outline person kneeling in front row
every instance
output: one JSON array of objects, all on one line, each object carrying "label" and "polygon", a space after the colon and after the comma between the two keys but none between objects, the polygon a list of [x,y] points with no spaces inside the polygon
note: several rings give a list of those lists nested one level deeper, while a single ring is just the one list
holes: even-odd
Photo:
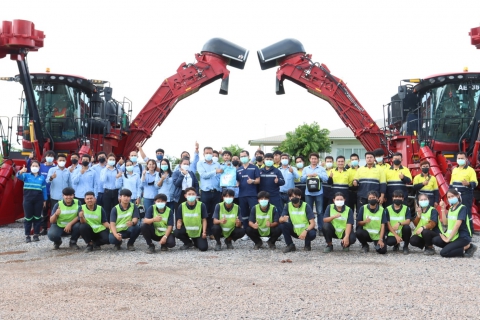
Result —
[{"label": "person kneeling in front row", "polygon": [[155,252],[155,246],[151,240],[158,241],[161,247],[161,251],[168,251],[168,248],[173,248],[175,245],[175,238],[173,234],[174,216],[170,208],[166,206],[167,204],[167,195],[159,193],[154,198],[154,204],[147,209],[141,228],[143,237],[144,237],[148,246],[146,253],[150,254]]},{"label": "person kneeling in front row", "polygon": [[104,209],[100,205],[96,204],[96,199],[93,191],[87,191],[84,199],[86,204],[82,205],[82,211],[78,214],[80,221],[80,234],[87,245],[85,252],[92,252],[94,249],[99,250],[101,245],[109,244],[109,228],[110,226]]},{"label": "person kneeling in front row", "polygon": [[385,212],[379,204],[379,194],[375,191],[370,191],[367,195],[368,204],[361,206],[357,215],[357,220],[356,237],[362,245],[362,248],[365,253],[369,252],[369,247],[368,242],[373,242],[377,253],[384,254],[387,252],[387,248],[384,242],[385,234],[385,225],[387,221]]},{"label": "person kneeling in front row", "polygon": [[340,191],[334,194],[334,203],[328,206],[324,214],[324,219],[323,232],[327,245],[323,252],[328,253],[333,251],[332,238],[342,239],[341,244],[345,252],[349,251],[349,247],[356,242],[356,237],[354,232],[352,232],[354,221],[353,216],[353,212],[349,207],[345,205],[345,196]]},{"label": "person kneeling in front row", "polygon": [[82,210],[79,202],[74,197],[75,189],[68,187],[62,190],[63,196],[63,200],[58,202],[52,209],[50,220],[51,225],[48,231],[48,237],[54,244],[54,250],[58,250],[62,242],[62,237],[70,236],[70,248],[79,249],[77,242],[80,235],[78,219],[78,213]]},{"label": "person kneeling in front row", "polygon": [[435,255],[435,250],[433,246],[433,238],[437,236],[440,232],[438,228],[438,213],[436,209],[432,206],[430,204],[429,198],[427,194],[420,193],[418,197],[418,205],[416,210],[417,214],[413,222],[416,227],[413,232],[413,235],[410,240],[410,244],[421,249],[425,248],[424,253],[426,255]]},{"label": "person kneeling in front row", "polygon": [[185,189],[185,195],[187,201],[178,206],[176,213],[177,221],[177,228],[174,233],[175,237],[185,244],[179,250],[185,250],[190,248],[195,245],[200,251],[208,251],[207,230],[207,221],[208,213],[205,204],[196,200],[197,196],[196,189],[191,187]]},{"label": "person kneeling in front row", "polygon": [[395,190],[393,193],[392,205],[389,205],[385,210],[387,221],[386,226],[389,232],[386,240],[387,246],[393,246],[393,251],[399,251],[400,243],[403,242],[403,254],[409,254],[409,245],[412,232],[410,225],[411,219],[411,213],[409,208],[403,204],[404,200],[404,194],[402,190]]},{"label": "person kneeling in front row", "polygon": [[263,246],[263,243],[260,237],[269,237],[267,244],[272,251],[276,249],[275,243],[281,234],[281,230],[279,226],[279,214],[275,206],[269,202],[270,198],[270,194],[264,190],[258,193],[257,197],[259,204],[255,205],[251,210],[249,220],[249,226],[246,231],[247,234],[254,243],[254,250],[257,250]]},{"label": "person kneeling in front row", "polygon": [[235,241],[241,238],[245,235],[245,231],[242,227],[241,216],[241,211],[239,206],[233,203],[235,194],[234,190],[230,189],[224,189],[222,193],[223,201],[214,207],[212,233],[216,241],[215,251],[221,251],[221,243],[220,241],[221,237],[225,237],[225,244],[228,249],[233,249],[232,241]]},{"label": "person kneeling in front row", "polygon": [[302,201],[301,202],[302,192],[299,188],[292,188],[288,190],[287,194],[290,201],[285,205],[281,216],[279,220],[281,229],[287,246],[283,250],[284,253],[291,252],[296,250],[295,244],[293,244],[292,237],[305,241],[304,251],[311,251],[311,241],[316,238],[315,221],[315,217],[312,209],[306,202]]},{"label": "person kneeling in front row", "polygon": [[130,238],[127,244],[127,249],[130,251],[135,251],[134,244],[140,233],[140,228],[137,223],[140,217],[138,206],[130,202],[132,193],[129,189],[123,189],[119,192],[120,196],[120,203],[112,208],[110,215],[110,231],[109,240],[111,244],[114,244],[114,250],[117,251],[121,249],[122,239]]}]

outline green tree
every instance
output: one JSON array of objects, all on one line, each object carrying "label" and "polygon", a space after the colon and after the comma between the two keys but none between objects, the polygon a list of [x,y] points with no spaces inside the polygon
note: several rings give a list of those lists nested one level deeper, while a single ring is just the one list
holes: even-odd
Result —
[{"label": "green tree", "polygon": [[240,152],[245,149],[237,145],[233,145],[233,144],[227,147],[223,147],[222,151],[230,151],[232,154],[232,156],[240,156]]},{"label": "green tree", "polygon": [[329,129],[321,129],[318,123],[315,122],[309,125],[305,123],[296,128],[293,132],[286,132],[286,138],[277,149],[294,156],[302,155],[302,156],[306,157],[313,152],[331,152],[331,144],[329,138]]}]

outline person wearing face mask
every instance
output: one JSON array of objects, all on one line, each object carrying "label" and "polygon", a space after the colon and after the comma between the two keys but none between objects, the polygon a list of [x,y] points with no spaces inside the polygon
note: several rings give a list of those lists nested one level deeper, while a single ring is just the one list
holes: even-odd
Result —
[{"label": "person wearing face mask", "polygon": [[273,153],[273,162],[274,160],[273,166],[276,168],[280,168],[282,164],[281,163],[281,156],[283,153],[283,152],[279,150],[275,150]]},{"label": "person wearing face mask", "polygon": [[411,219],[411,215],[410,208],[403,204],[404,202],[404,194],[402,190],[395,190],[392,195],[393,199],[393,204],[384,209],[387,219],[387,223],[386,225],[389,231],[386,241],[387,246],[393,246],[393,251],[399,251],[400,242],[403,242],[403,254],[409,254],[409,245],[412,232],[410,225]]},{"label": "person wearing face mask", "polygon": [[324,219],[323,232],[327,245],[323,253],[329,253],[333,251],[333,247],[332,238],[341,239],[341,246],[345,252],[349,251],[349,247],[356,242],[356,237],[353,231],[354,218],[353,217],[353,211],[344,203],[346,203],[344,195],[342,192],[337,192],[334,196],[333,203],[327,209],[324,214]]},{"label": "person wearing face mask", "polygon": [[158,190],[158,194],[162,194],[166,195],[167,199],[167,207],[169,207],[171,211],[172,217],[174,213],[175,207],[173,199],[173,195],[175,187],[173,183],[173,172],[172,172],[169,160],[165,158],[161,161],[160,166],[160,171],[155,180],[155,184]]},{"label": "person wearing face mask", "polygon": [[74,171],[72,178],[72,184],[75,191],[75,199],[79,200],[80,204],[84,204],[84,196],[87,191],[92,191],[97,192],[97,184],[99,181],[96,176],[96,172],[89,166],[91,160],[89,155],[83,155],[81,159],[81,169]]},{"label": "person wearing face mask", "polygon": [[236,176],[237,170],[232,161],[232,153],[227,150],[222,153],[224,163],[219,166],[224,171],[220,176],[220,185],[222,189],[222,193],[225,189],[229,189],[233,190],[238,189],[237,186]]},{"label": "person wearing face mask", "polygon": [[330,170],[329,174],[328,184],[331,185],[331,189],[332,199],[333,199],[336,193],[342,193],[344,197],[344,201],[347,206],[349,203],[349,172],[345,168],[345,156],[339,155],[336,159],[337,168]]},{"label": "person wearing face mask", "polygon": [[98,189],[100,190],[103,188],[104,192],[103,199],[103,207],[106,212],[111,212],[111,209],[118,204],[118,194],[117,179],[122,176],[122,172],[116,168],[116,157],[114,153],[108,154],[107,163],[106,167],[101,171],[98,185],[99,185]]},{"label": "person wearing face mask", "polygon": [[27,243],[31,242],[30,234],[33,222],[34,235],[33,236],[33,241],[39,241],[39,236],[41,224],[41,220],[42,208],[46,206],[47,198],[47,192],[46,190],[47,184],[44,176],[39,173],[40,169],[40,163],[35,160],[31,160],[30,173],[28,173],[25,164],[21,170],[17,172],[17,178],[24,183],[23,188],[23,206],[25,218],[24,219],[24,225],[26,241]]},{"label": "person wearing face mask", "polygon": [[290,165],[289,166],[289,162],[290,156],[284,152],[281,156],[281,165],[278,170],[282,173],[285,183],[283,186],[280,186],[280,195],[282,203],[282,209],[290,200],[288,193],[289,190],[295,188],[295,180],[300,178],[296,168]]},{"label": "person wearing face mask", "polygon": [[257,150],[255,153],[255,158],[252,158],[252,163],[254,163],[257,167],[257,168],[261,169],[265,166],[264,161],[264,157],[265,153],[261,150]]},{"label": "person wearing face mask", "polygon": [[[325,212],[327,206],[331,204],[332,202],[333,197],[332,188],[332,184],[328,182],[328,178],[327,181],[322,185],[323,191],[323,207],[322,212]],[[333,162],[334,160],[332,156],[326,156],[325,159],[325,169],[328,177],[332,174],[333,166]]]},{"label": "person wearing face mask", "polygon": [[[257,187],[260,182],[260,172],[259,168],[255,165],[249,162],[249,152],[246,150],[242,150],[240,153],[240,160],[242,164],[237,170],[237,182],[239,185],[239,203],[241,210],[243,228],[247,230],[249,224],[248,220],[252,209],[258,203],[257,198]],[[246,235],[241,239],[244,241],[248,240],[248,236]]]},{"label": "person wearing face mask", "polygon": [[285,181],[282,174],[280,170],[274,167],[273,157],[274,157],[272,153],[267,153],[265,156],[265,167],[260,170],[260,179],[259,190],[268,192],[270,196],[270,203],[276,207],[279,214],[283,211],[283,203],[280,196],[280,187],[284,185]]},{"label": "person wearing face mask", "polygon": [[[234,199],[234,203],[238,205],[239,205],[239,185],[238,181],[237,181],[234,188],[233,189],[235,193]],[[240,158],[237,156],[233,156],[232,159],[232,164],[235,168],[237,170],[239,169],[241,165]]]},{"label": "person wearing face mask", "polygon": [[[467,207],[461,203],[460,194],[456,189],[450,188],[447,193],[447,196],[450,207],[448,211],[446,209],[446,205],[442,199],[440,202],[440,206],[442,211],[441,224],[439,224],[440,234],[433,238],[433,244],[438,247],[442,248],[439,254],[443,257],[473,257],[473,254],[477,251],[477,246],[471,243],[472,235],[472,230],[468,222]],[[446,230],[445,232],[444,226],[446,226]]]},{"label": "person wearing face mask", "polygon": [[368,191],[367,198],[368,203],[360,207],[359,211],[357,213],[356,237],[362,245],[362,249],[364,253],[369,253],[369,242],[373,242],[377,253],[384,254],[387,252],[387,248],[384,242],[385,234],[385,225],[387,222],[386,213],[380,205],[378,192],[374,191]]},{"label": "person wearing face mask", "polygon": [[197,193],[194,187],[190,187],[185,190],[186,202],[183,202],[178,208],[176,214],[178,214],[178,219],[176,223],[176,229],[174,233],[175,237],[185,244],[179,250],[186,250],[194,246],[201,251],[208,251],[207,228],[207,219],[208,215],[206,207],[202,202],[196,200],[197,198]]},{"label": "person wearing face mask", "polygon": [[367,198],[370,191],[375,191],[380,194],[379,202],[380,200],[380,206],[385,200],[386,185],[385,170],[375,164],[375,160],[373,152],[366,152],[365,155],[366,162],[366,166],[360,167],[356,172],[352,184],[354,187],[358,187],[357,202],[357,210],[362,207],[369,202]]},{"label": "person wearing face mask", "polygon": [[[134,172],[140,176],[141,176],[144,170],[143,166],[139,163],[137,162],[138,158],[138,155],[136,151],[131,151],[129,155],[129,159],[132,161],[134,168]],[[116,167],[119,171],[125,172],[125,162],[122,156],[121,158],[120,156],[120,160],[118,160]]]},{"label": "person wearing face mask", "polygon": [[[155,162],[156,160],[157,167],[156,171],[159,172],[160,172],[161,163],[164,157],[165,152],[164,149],[160,148],[158,148],[157,150],[156,148]],[[136,143],[136,146],[138,150],[138,152],[145,163],[147,163],[150,159],[150,158],[146,156],[142,147],[141,143]]]},{"label": "person wearing face mask", "polygon": [[[252,208],[249,219],[249,226],[246,231],[247,234],[254,243],[254,250],[260,249],[263,245],[261,237],[268,237],[269,239],[267,242],[269,249],[273,250],[277,249],[275,243],[281,234],[281,230],[279,226],[279,213],[275,206],[270,203],[270,194],[265,191],[260,191],[257,196],[258,204]],[[273,155],[271,157],[273,160]]]},{"label": "person wearing face mask", "polygon": [[349,194],[349,201],[347,202],[348,206],[352,209],[353,212],[357,212],[359,208],[357,208],[357,191],[358,187],[354,186],[353,187],[353,183],[354,177],[359,167],[359,158],[358,154],[354,153],[350,155],[350,165],[348,169],[347,170],[348,174]]},{"label": "person wearing face mask", "polygon": [[125,162],[125,167],[126,171],[124,173],[119,175],[117,173],[115,188],[121,190],[126,189],[130,190],[132,194],[131,197],[131,202],[139,206],[141,199],[141,191],[142,193],[141,185],[142,187],[141,177],[137,174],[133,172],[134,166],[133,168],[133,163],[130,159]]},{"label": "person wearing face mask", "polygon": [[79,164],[80,158],[80,157],[78,153],[72,153],[70,157],[70,160],[72,164],[67,168],[73,177],[74,172],[75,173],[81,169],[81,164]]},{"label": "person wearing face mask", "polygon": [[304,251],[311,251],[311,242],[316,238],[315,221],[315,217],[312,209],[307,203],[301,200],[302,192],[299,188],[293,188],[288,190],[288,194],[290,202],[283,209],[282,215],[279,219],[280,227],[285,240],[286,246],[281,252],[286,253],[296,251],[296,247],[292,240],[292,236],[297,239],[304,240]]},{"label": "person wearing face mask", "polygon": [[430,205],[430,201],[427,194],[420,193],[418,197],[418,204],[416,204],[416,215],[413,221],[415,228],[413,232],[413,235],[410,239],[410,244],[421,249],[425,248],[424,253],[426,255],[435,255],[435,250],[433,246],[433,238],[439,234],[438,223],[438,213],[436,209]]},{"label": "person wearing face mask", "polygon": [[437,179],[429,173],[430,167],[429,161],[425,160],[420,163],[421,174],[416,175],[413,180],[413,188],[417,193],[417,198],[419,194],[427,194],[429,201],[429,205],[432,206],[437,207],[439,202],[439,192]]},{"label": "person wearing face mask", "polygon": [[235,192],[231,189],[226,189],[222,191],[223,202],[216,205],[213,217],[213,223],[212,232],[216,241],[215,251],[221,251],[221,238],[224,236],[227,249],[233,249],[232,241],[235,241],[241,238],[245,235],[245,229],[242,228],[241,215],[240,207],[233,203]]},{"label": "person wearing face mask", "polygon": [[[146,163],[147,170],[144,170],[141,178],[143,190],[143,203],[145,210],[151,207],[154,203],[154,198],[158,193],[158,189],[155,183],[156,179],[157,181],[158,173],[156,170],[156,160],[151,159]],[[143,217],[140,218],[143,219]]]},{"label": "person wearing face mask", "polygon": [[376,166],[385,170],[385,171],[390,169],[391,166],[387,163],[384,162],[384,158],[385,156],[384,151],[382,148],[378,148],[373,151],[374,157],[375,155]]},{"label": "person wearing face mask", "polygon": [[219,159],[219,152],[217,150],[213,150],[213,154],[212,161],[214,163],[218,163]]},{"label": "person wearing face mask", "polygon": [[473,223],[471,211],[473,204],[474,199],[473,196],[473,191],[478,184],[478,182],[475,170],[471,167],[467,165],[467,158],[465,152],[457,152],[457,162],[458,166],[453,169],[450,181],[450,188],[454,188],[461,194],[462,198],[462,204],[466,207],[467,213],[468,221],[470,225],[470,229],[473,230]]},{"label": "person wearing face mask", "polygon": [[[97,163],[91,167],[96,172],[96,176],[99,182],[101,175],[101,171],[106,168],[107,164],[107,156],[105,152],[101,151],[97,153]],[[96,204],[103,207],[103,198],[104,190],[103,183],[98,183],[97,186],[98,189],[97,192]]]},{"label": "person wearing face mask", "polygon": [[408,194],[407,185],[412,182],[412,177],[409,169],[402,166],[402,154],[397,152],[393,154],[393,160],[392,158],[393,165],[389,169],[385,171],[386,181],[387,186],[386,189],[387,193],[386,202],[386,207],[392,204],[393,195],[394,191],[399,190],[403,191],[404,197],[404,203],[406,203],[407,198]]},{"label": "person wearing face mask", "polygon": [[305,165],[305,161],[303,156],[299,156],[295,157],[295,165],[297,169],[297,172],[299,176],[295,181],[295,188],[299,188],[302,192],[302,196],[301,200],[305,202],[305,194],[306,184],[303,182],[301,182],[302,172],[303,174],[303,169]]},{"label": "person wearing face mask", "polygon": [[214,238],[211,232],[211,229],[213,225],[213,214],[216,204],[220,202],[221,198],[220,180],[220,176],[223,172],[218,162],[216,163],[213,162],[213,148],[209,147],[204,147],[204,161],[200,161],[197,165],[197,171],[200,177],[200,187],[201,191],[200,198],[201,202],[206,206],[208,214],[207,223],[207,233],[213,241]]},{"label": "person wearing face mask", "polygon": [[150,254],[155,253],[155,246],[152,241],[158,241],[160,245],[161,251],[168,251],[168,248],[172,248],[176,245],[173,233],[174,219],[172,210],[167,205],[167,195],[160,193],[154,197],[154,205],[148,208],[145,215],[142,226],[141,225],[142,234],[148,246],[147,250],[145,252]]},{"label": "person wearing face mask", "polygon": [[180,163],[180,169],[174,172],[172,176],[173,183],[175,187],[173,195],[173,200],[175,203],[175,214],[176,222],[180,217],[178,213],[178,209],[181,204],[186,201],[186,189],[193,187],[198,195],[199,186],[198,181],[195,174],[191,171],[190,167],[190,162],[189,158],[183,158]]},{"label": "person wearing face mask", "polygon": [[[197,166],[199,159],[199,144],[196,140],[195,144],[195,148],[193,160],[191,157],[189,152],[185,151],[182,152],[180,156],[180,159],[188,158],[191,162],[190,166],[193,173],[196,173],[197,171]],[[176,171],[180,169],[180,164],[175,167],[174,171]]]},{"label": "person wearing face mask", "polygon": [[52,208],[59,201],[63,200],[63,195],[62,190],[68,187],[72,187],[70,171],[66,167],[66,162],[67,156],[64,154],[59,154],[57,158],[57,166],[52,168],[48,172],[46,180],[48,186],[50,184],[50,207]]}]

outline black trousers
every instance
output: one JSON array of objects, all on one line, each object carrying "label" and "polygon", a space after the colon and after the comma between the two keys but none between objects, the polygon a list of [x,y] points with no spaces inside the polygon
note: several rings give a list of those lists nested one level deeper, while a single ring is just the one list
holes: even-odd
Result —
[{"label": "black trousers", "polygon": [[[408,247],[412,233],[412,230],[410,226],[408,225],[403,225],[402,228],[402,237],[401,237],[404,243],[404,246]],[[397,242],[395,236],[387,236],[386,243],[389,246],[393,246],[397,244]]]},{"label": "black trousers", "polygon": [[208,249],[208,243],[207,238],[203,239],[201,236],[196,238],[190,238],[186,231],[185,227],[183,224],[181,229],[176,229],[174,232],[174,236],[185,244],[189,244],[193,243],[200,251],[207,251]]},{"label": "black trousers", "polygon": [[118,189],[114,189],[112,190],[108,189],[104,189],[103,197],[102,198],[103,206],[102,206],[106,213],[108,214],[111,212],[112,208],[118,204]]},{"label": "black trousers", "polygon": [[25,236],[30,236],[32,226],[33,224],[34,234],[38,235],[40,231],[42,215],[43,201],[43,197],[37,197],[32,199],[26,198],[23,199],[24,218],[24,222]]},{"label": "black trousers", "polygon": [[43,209],[42,214],[41,225],[44,230],[47,230],[50,218],[50,214],[51,210],[53,207],[51,203],[51,199],[49,194],[46,202],[46,206]]},{"label": "black trousers", "polygon": [[216,204],[220,203],[221,201],[221,192],[217,191],[202,191],[200,201],[205,204],[207,211],[208,215],[207,220],[207,235],[212,235],[212,231],[211,231],[213,224],[213,215],[215,208]]},{"label": "black trousers", "polygon": [[[324,221],[323,229],[322,229],[325,240],[328,243],[326,244],[331,243],[333,238],[338,239],[343,239],[345,236],[345,230],[343,233],[341,238],[340,238],[336,235],[335,230],[332,224],[330,223],[325,223]],[[348,247],[355,243],[357,238],[356,237],[355,232],[353,232],[353,225],[349,237],[349,245]]]},{"label": "black trousers", "polygon": [[349,201],[347,204],[352,210],[355,214],[356,211],[358,211],[359,207],[357,207],[357,191],[355,191],[349,190]]},{"label": "black trousers", "polygon": [[105,244],[109,244],[109,230],[108,228],[96,234],[88,223],[81,223],[79,228],[80,230],[80,234],[87,245],[92,241],[97,245],[100,246]]},{"label": "black trousers", "polygon": [[105,193],[101,192],[98,192],[96,200],[96,204],[102,207],[102,208],[104,207],[103,202],[103,194]]},{"label": "black trousers", "polygon": [[469,239],[461,238],[457,238],[455,241],[447,243],[442,240],[440,236],[437,236],[433,238],[433,244],[441,248],[440,255],[443,257],[463,257],[464,255],[464,247],[468,245],[471,241]]},{"label": "black trousers", "polygon": [[[248,227],[246,231],[246,233],[255,244],[261,243],[262,241],[258,229],[253,229],[255,228]],[[269,242],[274,243],[277,241],[281,234],[281,230],[279,226],[275,226],[277,227],[270,228]]]},{"label": "black trousers", "polygon": [[[228,238],[228,239],[235,241],[241,238],[245,235],[245,229],[236,226]],[[213,225],[212,228],[212,233],[214,236],[217,243],[220,243],[220,240],[223,236],[222,229],[221,225]]]},{"label": "black trousers", "polygon": [[[368,245],[368,242],[374,242],[375,246],[376,245],[378,240],[372,240],[368,232],[361,227],[358,227],[356,231],[356,236],[360,243],[364,246]],[[384,243],[384,247],[377,250],[376,248],[377,253],[381,254],[385,254],[387,251],[387,247],[386,243]]]},{"label": "black trousers", "polygon": [[[155,229],[153,224],[154,223],[150,224],[142,223],[141,228],[142,234],[146,242],[149,246],[153,244],[152,240],[157,242],[160,241],[163,236],[159,236],[155,234]],[[172,231],[168,237],[167,236],[167,240],[165,244],[168,248],[172,248],[176,246],[175,238]]]},{"label": "black trousers", "polygon": [[421,233],[422,237],[421,237],[417,235],[413,235],[410,239],[410,244],[415,247],[422,249],[425,247],[432,247],[433,245],[433,238],[439,235],[435,232],[431,230],[425,229],[423,229]]}]

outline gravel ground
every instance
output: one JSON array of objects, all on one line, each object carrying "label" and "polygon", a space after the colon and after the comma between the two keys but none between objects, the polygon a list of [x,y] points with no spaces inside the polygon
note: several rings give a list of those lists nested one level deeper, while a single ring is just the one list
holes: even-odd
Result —
[{"label": "gravel ground", "polygon": [[[357,242],[348,253],[341,252],[340,243],[334,239],[334,253],[323,254],[324,238],[314,240],[311,253],[300,251],[284,254],[280,251],[286,244],[279,242],[275,251],[264,249],[253,251],[253,242],[236,241],[235,250],[213,251],[214,241],[210,241],[210,248],[206,253],[195,250],[179,251],[179,245],[170,251],[149,255],[143,252],[147,247],[142,236],[136,241],[136,252],[114,252],[111,245],[103,246],[102,250],[87,254],[80,250],[74,250],[64,247],[57,251],[52,250],[52,244],[45,235],[36,243],[24,244],[23,229],[19,224],[0,228],[0,319],[36,318],[41,319],[133,318],[162,319],[166,317],[196,319],[272,319],[287,318],[370,319],[402,318],[453,319],[479,319],[480,251],[472,258],[443,259],[438,255],[426,258],[419,249],[411,248],[411,255],[390,252],[384,256],[376,254],[373,249],[367,254],[361,253]],[[303,249],[303,243],[296,239],[297,249]],[[79,240],[80,247],[85,248],[83,240]],[[293,262],[280,262],[288,258]],[[479,243],[477,235],[473,241]]]}]

